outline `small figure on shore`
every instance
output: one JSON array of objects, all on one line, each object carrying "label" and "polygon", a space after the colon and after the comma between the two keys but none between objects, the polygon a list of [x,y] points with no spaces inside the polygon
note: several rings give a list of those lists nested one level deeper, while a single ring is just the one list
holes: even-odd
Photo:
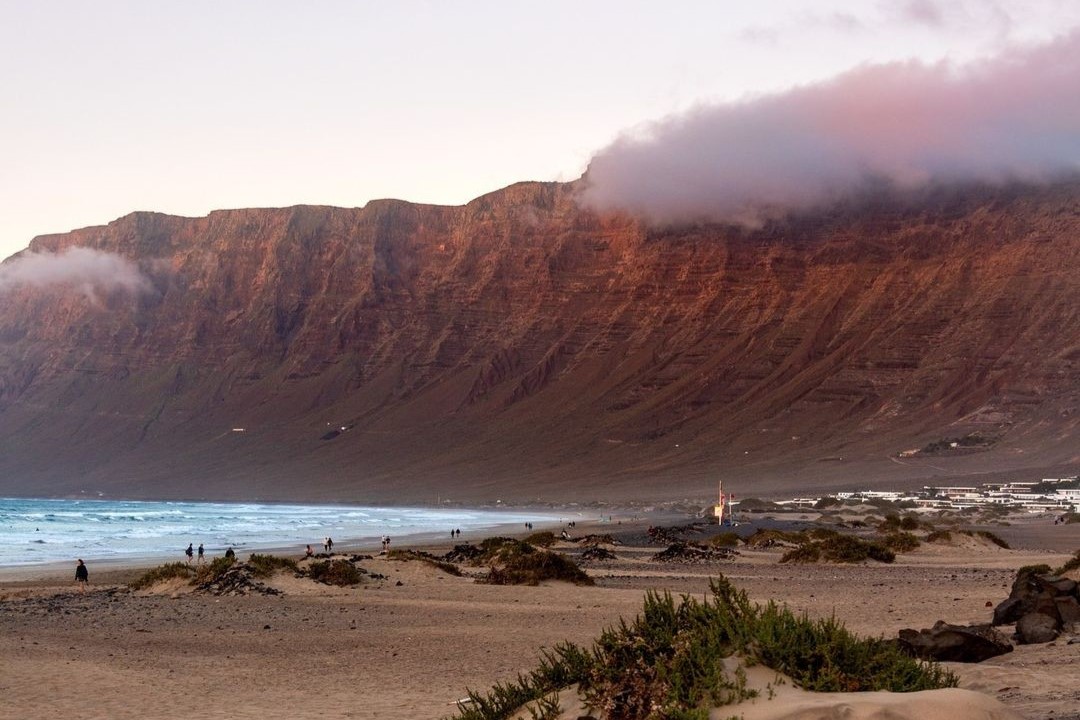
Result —
[{"label": "small figure on shore", "polygon": [[75,579],[79,587],[80,593],[84,593],[88,582],[88,570],[82,559],[78,559],[75,574]]},{"label": "small figure on shore", "polygon": [[332,552],[334,543],[331,537],[327,537],[327,550],[328,552]]},{"label": "small figure on shore", "polygon": [[314,553],[311,545],[309,543],[306,547],[305,556],[306,558],[310,558],[313,557]]},{"label": "small figure on shore", "polygon": [[390,538],[387,534],[382,537],[382,549],[384,553],[388,550],[390,543]]},{"label": "small figure on shore", "polygon": [[235,560],[235,552],[231,546],[225,551],[225,558],[231,560]]},{"label": "small figure on shore", "polygon": [[197,564],[202,564],[204,561],[204,546],[202,542],[198,547],[197,556]]},{"label": "small figure on shore", "polygon": [[325,536],[323,544],[324,548],[324,552],[329,552],[330,548],[330,540],[329,536]]},{"label": "small figure on shore", "polygon": [[194,553],[193,546],[190,542],[185,551],[185,554],[187,558],[187,563],[191,565]]},{"label": "small figure on shore", "polygon": [[456,534],[459,538],[460,537],[461,531],[459,528],[457,529],[456,530]]}]

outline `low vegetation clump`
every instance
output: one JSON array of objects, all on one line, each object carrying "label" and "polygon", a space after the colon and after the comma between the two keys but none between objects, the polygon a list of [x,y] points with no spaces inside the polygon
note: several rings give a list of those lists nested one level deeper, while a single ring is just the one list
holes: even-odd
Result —
[{"label": "low vegetation clump", "polygon": [[195,571],[192,566],[183,562],[171,562],[149,570],[128,585],[132,590],[141,590],[159,583],[178,578],[189,581],[195,577]]},{"label": "low vegetation clump", "polygon": [[555,544],[557,538],[552,531],[541,531],[532,534],[525,538],[525,542],[535,546],[546,548],[550,547]]},{"label": "low vegetation clump", "polygon": [[736,532],[726,531],[716,535],[709,540],[710,544],[716,547],[725,547],[730,548],[738,546],[740,539]]},{"label": "low vegetation clump", "polygon": [[836,497],[824,496],[817,500],[814,505],[814,509],[827,509],[842,506],[842,501]]},{"label": "low vegetation clump", "polygon": [[749,547],[758,548],[764,548],[787,544],[801,544],[805,542],[809,539],[805,533],[762,528],[756,531],[746,539],[746,543]]},{"label": "low vegetation clump", "polygon": [[884,536],[881,541],[889,549],[899,553],[910,552],[918,548],[921,544],[920,540],[913,534],[909,532],[893,532]]},{"label": "low vegetation clump", "polygon": [[462,575],[461,570],[454,564],[438,558],[428,553],[420,551],[408,549],[393,549],[388,552],[386,557],[390,560],[403,561],[420,561],[432,566],[451,575],[458,576]]},{"label": "low vegetation clump", "polygon": [[902,517],[895,513],[890,513],[883,519],[879,525],[879,530],[886,531],[896,531],[900,530],[909,532],[919,529],[920,525],[918,517],[912,514],[907,514]]},{"label": "low vegetation clump", "polygon": [[252,553],[249,558],[248,563],[252,576],[258,578],[266,578],[271,576],[280,570],[286,570],[297,573],[298,569],[297,563],[293,560],[282,557],[270,555],[263,555]]},{"label": "low vegetation clump", "polygon": [[1055,571],[1055,574],[1063,574],[1071,571],[1080,569],[1080,550],[1077,550],[1072,558],[1065,562],[1060,568]]},{"label": "low vegetation clump", "polygon": [[531,552],[512,555],[497,565],[492,566],[485,581],[490,584],[505,585],[536,585],[545,580],[559,580],[581,585],[592,585],[593,581],[578,565],[564,555],[546,550],[535,550]]},{"label": "low vegetation clump", "polygon": [[947,543],[952,541],[952,532],[949,530],[936,530],[930,533],[925,537],[926,542],[935,543]]},{"label": "low vegetation clump", "polygon": [[884,563],[892,563],[895,559],[895,553],[883,544],[846,535],[838,535],[830,539],[807,542],[789,551],[782,556],[780,563],[808,563],[819,562],[852,563],[873,560]]},{"label": "low vegetation clump", "polygon": [[741,669],[727,671],[723,660],[739,655],[747,665],[760,663],[787,676],[805,690],[824,692],[882,690],[908,692],[957,686],[957,677],[935,664],[911,659],[886,640],[860,638],[847,631],[837,619],[811,620],[774,603],[758,606],[722,577],[711,582],[711,596],[702,600],[686,595],[676,602],[670,594],[647,593],[641,616],[604,631],[589,651],[567,643],[544,652],[538,669],[510,683],[497,685],[487,695],[469,691],[469,704],[460,709],[457,720],[502,720],[516,715],[525,704],[533,718],[553,718],[559,711],[555,693],[576,684],[588,706],[609,718],[668,718],[682,720],[707,720],[711,708],[735,703],[755,696]]},{"label": "low vegetation clump", "polygon": [[580,538],[577,542],[582,545],[596,545],[603,544],[616,545],[620,544],[611,534],[590,534]]},{"label": "low vegetation clump", "polygon": [[235,565],[235,558],[225,556],[216,558],[208,564],[204,564],[197,567],[193,583],[200,584],[217,581],[227,571]]},{"label": "low vegetation clump", "polygon": [[313,580],[324,584],[345,587],[353,586],[361,582],[364,578],[364,573],[349,561],[344,559],[336,559],[336,560],[312,562],[305,570],[306,575]]},{"label": "low vegetation clump", "polygon": [[1069,512],[1064,517],[1064,524],[1073,524],[1080,523],[1080,513],[1074,512]]}]

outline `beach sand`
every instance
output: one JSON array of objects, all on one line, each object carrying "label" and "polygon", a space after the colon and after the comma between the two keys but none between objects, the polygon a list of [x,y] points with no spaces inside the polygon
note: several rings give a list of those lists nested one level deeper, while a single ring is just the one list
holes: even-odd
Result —
[{"label": "beach sand", "polygon": [[[696,564],[657,563],[650,557],[664,546],[644,544],[641,528],[620,526],[627,543],[613,548],[620,559],[586,566],[598,583],[593,588],[554,583],[534,587],[481,585],[421,563],[396,561],[376,556],[360,565],[387,578],[346,590],[280,574],[271,582],[283,595],[218,596],[195,594],[178,582],[151,592],[131,592],[122,584],[138,574],[133,568],[91,574],[92,585],[84,595],[76,592],[67,572],[48,577],[0,573],[0,718],[439,718],[451,715],[468,688],[483,690],[535,667],[539,649],[566,639],[587,645],[603,627],[637,614],[647,588],[703,594],[711,576],[722,573],[757,601],[777,600],[813,616],[837,615],[856,633],[894,637],[901,627],[928,628],[938,619],[961,624],[988,621],[994,605],[1006,598],[1017,567],[1041,562],[1058,567],[1080,544],[1074,530],[1034,520],[1022,529],[1028,549],[1005,550],[989,544],[926,545],[888,565],[779,565],[780,550],[741,550],[737,559]],[[977,691],[1008,709],[980,717],[1080,718],[1080,646],[1063,637],[1051,644],[1019,647],[1012,653],[975,665],[951,664],[965,690]],[[821,699],[778,698],[771,710],[758,707],[745,717],[914,717],[939,715],[953,720],[977,716],[973,696],[952,692],[932,696],[933,712],[911,697],[854,707],[847,695],[848,716],[819,708]]]}]

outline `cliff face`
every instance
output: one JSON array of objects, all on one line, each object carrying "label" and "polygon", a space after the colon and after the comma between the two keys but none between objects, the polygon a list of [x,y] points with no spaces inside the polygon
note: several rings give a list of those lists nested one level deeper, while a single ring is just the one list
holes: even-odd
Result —
[{"label": "cliff face", "polygon": [[[4,294],[0,317],[0,494],[76,494],[382,501],[619,499],[706,495],[721,476],[748,494],[851,485],[913,483],[980,472],[1067,470],[1079,462],[1076,438],[1080,367],[1080,184],[1037,189],[938,191],[913,200],[862,200],[779,221],[755,231],[711,224],[651,230],[630,218],[578,210],[571,185],[522,183],[454,208],[378,200],[361,209],[314,207],[214,212],[202,219],[135,213],[102,227],[34,239],[32,250],[95,247],[135,260],[152,279],[155,291],[134,296],[22,287]],[[976,433],[972,446],[901,459],[901,451]]]}]

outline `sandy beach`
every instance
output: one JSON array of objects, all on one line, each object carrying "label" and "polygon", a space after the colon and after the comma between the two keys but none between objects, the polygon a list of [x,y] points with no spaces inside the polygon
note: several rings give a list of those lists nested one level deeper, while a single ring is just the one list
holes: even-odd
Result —
[{"label": "sandy beach", "polygon": [[[698,594],[721,572],[757,601],[777,600],[817,618],[834,614],[856,633],[894,637],[901,627],[927,628],[939,620],[963,624],[988,621],[994,605],[1006,598],[1017,567],[1040,563],[1059,566],[1080,546],[1080,526],[1056,526],[1038,518],[994,530],[1016,543],[1011,551],[984,543],[927,544],[887,565],[779,565],[780,549],[741,549],[735,559],[686,564],[653,560],[661,545],[647,543],[642,526],[627,523],[619,528],[616,560],[583,565],[597,583],[590,587],[554,582],[534,587],[482,585],[421,563],[388,559],[371,548],[343,550],[375,552],[360,565],[381,577],[346,590],[281,573],[268,582],[280,596],[196,594],[179,582],[135,593],[125,583],[140,574],[139,568],[91,570],[91,586],[84,595],[75,590],[71,572],[0,572],[0,718],[353,718],[409,719],[449,717],[468,688],[483,690],[535,667],[539,649],[566,639],[587,645],[602,628],[638,613],[646,589]],[[976,665],[950,664],[965,689],[986,694],[1023,718],[1080,718],[1080,647],[1066,634],[1051,644],[1019,646],[1013,652]],[[973,697],[961,694],[946,702],[962,706]],[[425,548],[442,553],[450,544]]]}]

